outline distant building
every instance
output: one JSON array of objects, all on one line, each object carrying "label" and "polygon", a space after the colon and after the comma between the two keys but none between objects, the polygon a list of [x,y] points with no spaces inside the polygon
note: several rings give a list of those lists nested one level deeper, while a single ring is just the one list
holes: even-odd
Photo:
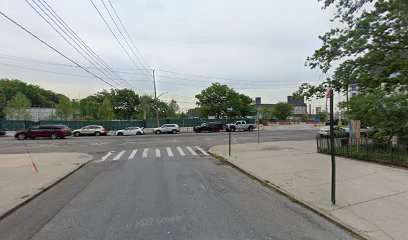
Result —
[{"label": "distant building", "polygon": [[357,96],[359,93],[359,89],[358,84],[350,84],[349,86],[349,90],[348,92],[349,98]]},{"label": "distant building", "polygon": [[307,114],[307,105],[304,101],[304,99],[294,99],[293,96],[287,96],[287,102],[293,106],[293,111],[295,116],[299,116]]},{"label": "distant building", "polygon": [[316,107],[316,113],[315,111],[316,114],[322,112],[322,108],[320,107]]},{"label": "distant building", "polygon": [[259,115],[259,118],[263,118],[265,108],[266,109],[271,109],[273,108],[275,104],[262,104],[261,99],[262,98],[259,97],[255,98],[255,104],[253,106],[257,111]]},{"label": "distant building", "polygon": [[[56,112],[55,108],[28,108],[27,110],[30,116],[31,116],[30,119],[32,121],[39,121],[48,120],[53,116],[57,113]],[[6,116],[7,119],[12,120],[17,120],[17,118],[11,118],[13,117]]]}]

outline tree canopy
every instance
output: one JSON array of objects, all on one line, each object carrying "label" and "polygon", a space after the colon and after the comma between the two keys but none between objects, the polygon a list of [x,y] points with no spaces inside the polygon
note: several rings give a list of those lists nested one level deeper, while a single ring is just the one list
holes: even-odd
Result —
[{"label": "tree canopy", "polygon": [[289,116],[293,115],[293,106],[290,104],[286,102],[280,102],[276,104],[275,104],[273,108],[271,110],[272,115],[282,121],[285,121]]},{"label": "tree canopy", "polygon": [[18,120],[29,120],[31,119],[31,115],[29,114],[28,109],[31,105],[31,101],[23,94],[19,92],[8,102],[7,101],[6,114],[9,118],[14,118]]},{"label": "tree canopy", "polygon": [[[342,94],[348,94],[350,84],[357,84],[360,92],[358,98],[352,97],[348,104],[342,104],[347,116],[356,120],[370,121],[371,126],[380,128],[387,133],[389,138],[396,134],[391,125],[397,125],[398,121],[387,118],[389,111],[398,116],[403,115],[404,108],[400,104],[408,100],[408,0],[379,0],[375,1],[369,0],[322,0],[324,9],[334,6],[337,10],[333,20],[339,23],[337,28],[332,29],[320,37],[322,45],[311,57],[307,58],[306,65],[312,68],[317,68],[327,75],[327,79],[318,85],[302,84],[294,95],[298,96],[304,96],[308,99],[315,97],[324,97],[325,90],[329,87]],[[373,106],[374,102],[378,104],[374,111],[363,111],[366,115],[361,115],[364,106]],[[404,134],[408,134],[408,127],[400,129]],[[387,111],[376,111],[379,109],[387,109]],[[388,121],[388,125],[381,121]],[[375,113],[379,116],[370,116]]]},{"label": "tree canopy", "polygon": [[[244,94],[240,94],[227,86],[228,85],[222,85],[219,83],[213,83],[211,86],[201,91],[201,93],[196,95],[198,108],[201,117],[213,116],[217,119],[229,116],[234,117],[240,117],[253,116],[257,112],[252,112],[252,99]],[[231,107],[235,110],[231,113],[227,113],[227,108]]]}]

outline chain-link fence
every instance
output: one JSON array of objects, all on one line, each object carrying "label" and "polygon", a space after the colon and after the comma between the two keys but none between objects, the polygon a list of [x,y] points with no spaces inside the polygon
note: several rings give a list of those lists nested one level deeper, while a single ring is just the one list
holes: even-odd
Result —
[{"label": "chain-link fence", "polygon": [[[20,120],[12,120],[0,119],[0,127],[8,131],[15,131],[25,129],[35,125],[66,125],[73,129],[77,129],[87,125],[100,125],[104,126],[107,130],[118,130],[133,126],[133,127],[137,127],[152,128],[156,127],[157,123],[156,119],[155,119],[120,121],[71,121],[57,120],[37,121],[39,122]],[[193,118],[195,119],[160,119],[160,126],[164,124],[177,124],[181,127],[192,127],[200,125],[203,123],[215,121],[219,122],[226,123],[234,122],[238,120],[243,120],[248,123],[255,124],[255,119],[205,119]]]},{"label": "chain-link fence", "polygon": [[[408,167],[408,142],[402,141],[395,141],[379,142],[369,138],[361,138],[358,143],[356,139],[352,139],[347,137],[334,137],[334,147],[336,155],[359,159],[402,166]],[[330,152],[330,138],[325,136],[316,136],[317,146],[317,152],[329,154]]]}]

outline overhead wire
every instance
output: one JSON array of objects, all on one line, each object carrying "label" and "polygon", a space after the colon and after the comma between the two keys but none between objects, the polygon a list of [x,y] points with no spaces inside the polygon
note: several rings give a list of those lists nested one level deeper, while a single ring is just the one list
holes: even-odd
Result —
[{"label": "overhead wire", "polygon": [[102,19],[105,24],[116,40],[121,47],[132,62],[140,72],[148,78],[152,77],[147,75],[143,72],[143,70],[141,70],[129,53],[125,48],[116,35],[104,17],[98,8],[93,1],[94,0],[90,0],[90,1],[95,9],[98,13],[99,15]]},{"label": "overhead wire", "polygon": [[[53,26],[53,24],[44,17],[28,0],[25,0],[25,1],[37,14],[53,28],[68,44],[73,48],[84,58],[92,65],[95,67],[97,66],[87,57],[76,47],[57,29]],[[113,82],[114,82],[119,86],[121,86],[121,84],[120,84],[111,78],[104,72],[100,70],[99,71]],[[51,19],[52,21],[54,20],[52,19]],[[78,45],[76,42],[75,43]],[[81,46],[80,48],[82,49]]]},{"label": "overhead wire", "polygon": [[14,20],[0,10],[0,14],[8,20],[23,30],[30,35],[35,38],[46,46],[54,51],[66,59],[82,69],[88,73],[92,75],[96,78],[102,81],[110,86],[114,88],[117,88],[114,85],[106,81],[100,77],[96,75],[80,65],[80,64],[68,57],[64,54],[43,40]]},{"label": "overhead wire", "polygon": [[133,86],[124,79],[111,68],[101,57],[97,54],[83,41],[81,37],[78,36],[72,29],[59,15],[45,0],[43,0],[44,4],[39,0],[39,3],[46,8],[67,31],[77,40],[84,46],[86,50],[100,62],[104,66],[105,70],[109,72],[113,76],[120,81],[125,83],[131,87],[134,88],[134,86]]}]

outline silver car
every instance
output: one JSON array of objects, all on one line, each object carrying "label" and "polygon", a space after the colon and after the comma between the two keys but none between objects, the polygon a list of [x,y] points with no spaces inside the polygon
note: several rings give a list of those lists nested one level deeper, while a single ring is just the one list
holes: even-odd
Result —
[{"label": "silver car", "polygon": [[180,132],[181,129],[180,128],[177,124],[165,124],[158,128],[154,128],[153,131],[155,134],[168,133],[175,133],[173,134]]},{"label": "silver car", "polygon": [[108,131],[102,126],[96,125],[87,125],[89,126],[85,126],[79,129],[73,130],[73,135],[77,137],[83,135],[90,135],[99,136],[103,135],[107,136],[108,135]]},{"label": "silver car", "polygon": [[115,135],[120,136],[138,135],[142,135],[145,134],[143,128],[135,127],[128,127],[122,130],[117,130]]}]

